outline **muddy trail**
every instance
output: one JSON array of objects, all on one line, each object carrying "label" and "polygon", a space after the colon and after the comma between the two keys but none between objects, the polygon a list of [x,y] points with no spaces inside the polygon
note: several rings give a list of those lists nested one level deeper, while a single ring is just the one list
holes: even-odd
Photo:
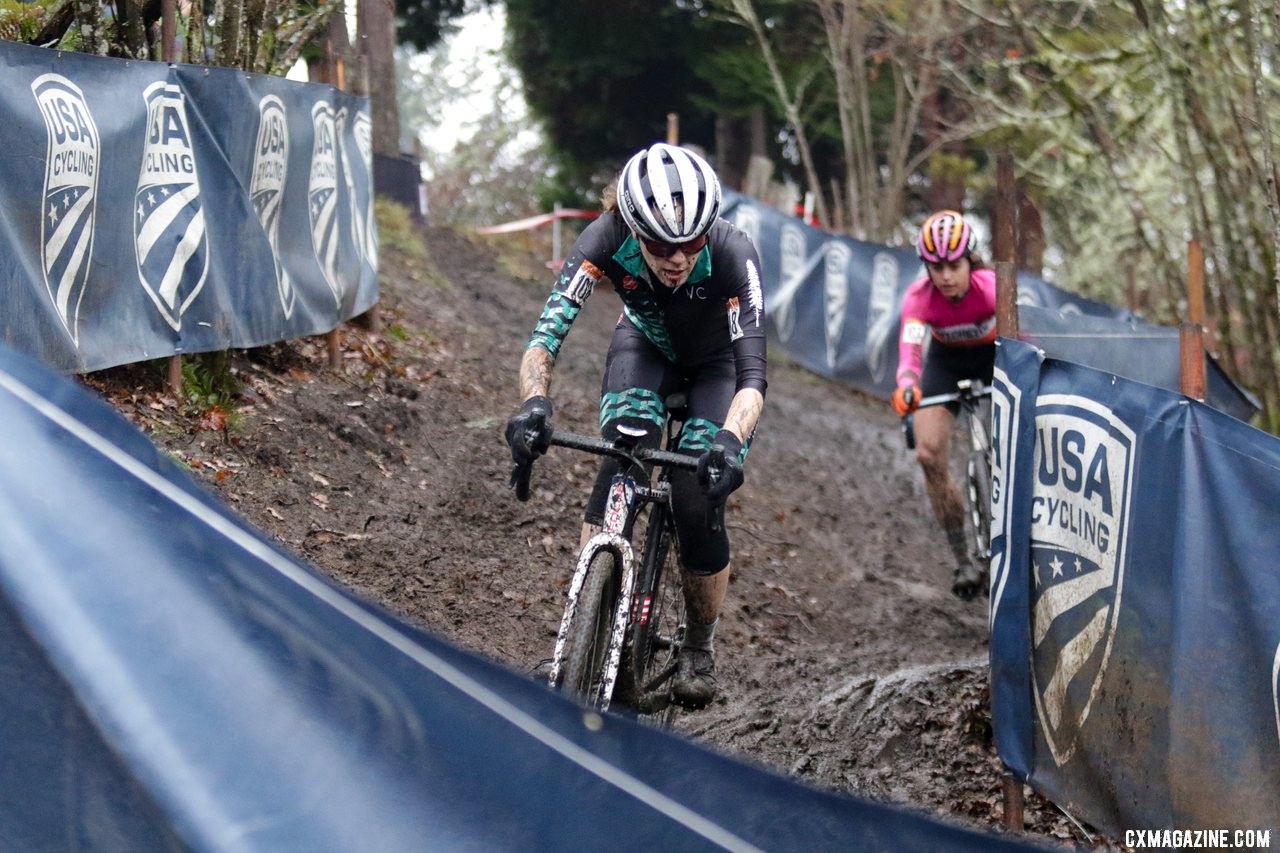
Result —
[{"label": "muddy trail", "polygon": [[[500,431],[517,403],[516,368],[553,276],[529,253],[436,227],[384,245],[378,323],[344,326],[342,367],[330,371],[323,340],[314,339],[231,353],[231,367],[241,386],[232,406],[208,408],[168,394],[158,370],[134,365],[84,378],[252,523],[351,589],[450,640],[524,673],[550,656],[596,460],[558,448],[537,464],[531,501],[519,504],[508,489],[509,457]],[[721,694],[707,710],[680,715],[674,729],[710,747],[816,785],[900,804],[972,825],[999,829],[1002,811],[1000,764],[992,744],[987,685],[986,601],[961,602],[950,595],[947,545],[929,515],[921,478],[888,404],[809,374],[775,351],[770,354],[769,391],[742,487],[728,501],[735,568],[716,641]],[[620,303],[605,287],[588,301],[559,358],[553,390],[557,427],[595,432],[600,371]],[[1110,844],[1081,834],[1055,807],[1027,791],[1027,834],[1042,841]]]}]

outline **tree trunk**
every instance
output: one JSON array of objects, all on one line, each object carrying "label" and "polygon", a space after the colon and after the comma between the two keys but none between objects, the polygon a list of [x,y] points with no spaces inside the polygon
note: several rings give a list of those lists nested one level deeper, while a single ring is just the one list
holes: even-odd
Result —
[{"label": "tree trunk", "polygon": [[367,75],[368,93],[371,100],[372,124],[372,146],[375,154],[392,157],[399,155],[401,132],[397,98],[397,86],[394,57],[395,41],[394,0],[357,0],[357,23],[359,50],[362,66]]}]

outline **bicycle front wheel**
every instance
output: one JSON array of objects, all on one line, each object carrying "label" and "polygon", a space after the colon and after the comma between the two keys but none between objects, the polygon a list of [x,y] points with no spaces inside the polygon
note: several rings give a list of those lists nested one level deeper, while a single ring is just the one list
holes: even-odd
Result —
[{"label": "bicycle front wheel", "polygon": [[991,477],[990,464],[986,454],[975,450],[970,453],[967,466],[967,502],[970,516],[971,530],[971,542],[975,559],[985,564],[990,558],[991,486]]},{"label": "bicycle front wheel", "polygon": [[614,625],[621,579],[620,561],[612,551],[600,550],[592,557],[568,633],[562,687],[576,694],[595,707],[607,707],[613,685],[607,678],[610,636]]},{"label": "bicycle front wheel", "polygon": [[646,534],[644,557],[633,613],[628,676],[645,709],[651,705],[657,710],[664,709],[669,703],[654,700],[656,695],[663,695],[675,668],[675,659],[683,633],[684,601],[673,541],[673,525],[669,507],[654,507]]}]

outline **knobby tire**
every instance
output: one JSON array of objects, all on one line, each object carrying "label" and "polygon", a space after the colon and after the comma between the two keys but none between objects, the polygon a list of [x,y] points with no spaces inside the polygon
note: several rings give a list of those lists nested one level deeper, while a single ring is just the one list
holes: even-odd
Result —
[{"label": "knobby tire", "polygon": [[[641,574],[637,590],[633,627],[626,672],[630,690],[638,699],[645,687],[651,687],[655,693],[665,696],[666,701],[653,702],[655,697],[647,697],[664,724],[669,724],[675,710],[669,696],[671,670],[674,666],[684,617],[684,603],[677,562],[673,546],[673,524],[669,507],[653,507],[646,533]],[[648,601],[648,619],[640,620],[647,597]],[[653,682],[665,674],[665,680],[656,686]]]},{"label": "knobby tire", "polygon": [[565,654],[565,671],[562,682],[563,687],[594,706],[600,706],[610,697],[602,696],[604,676],[607,663],[609,639],[618,598],[621,568],[617,556],[611,551],[601,550],[592,557],[568,635],[568,647]]},{"label": "knobby tire", "polygon": [[967,466],[967,500],[972,531],[972,543],[975,559],[984,562],[990,558],[991,484],[990,463],[985,452],[975,450],[970,453]]}]

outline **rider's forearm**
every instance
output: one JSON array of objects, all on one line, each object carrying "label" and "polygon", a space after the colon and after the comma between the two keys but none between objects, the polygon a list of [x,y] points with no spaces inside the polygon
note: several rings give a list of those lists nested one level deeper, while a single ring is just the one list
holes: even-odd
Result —
[{"label": "rider's forearm", "polygon": [[751,435],[755,428],[763,408],[764,399],[762,394],[754,388],[744,388],[736,392],[731,402],[725,421],[724,427],[734,433],[744,443]]},{"label": "rider's forearm", "polygon": [[520,366],[519,377],[520,392],[522,402],[536,396],[549,396],[554,358],[547,350],[539,346],[531,346],[525,350]]}]

